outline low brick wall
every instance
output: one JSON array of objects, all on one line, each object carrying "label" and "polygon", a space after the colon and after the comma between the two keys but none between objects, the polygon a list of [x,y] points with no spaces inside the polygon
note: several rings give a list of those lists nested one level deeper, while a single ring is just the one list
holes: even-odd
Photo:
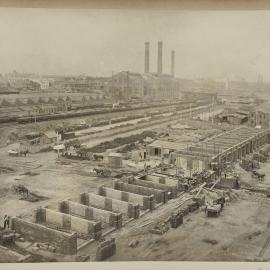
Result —
[{"label": "low brick wall", "polygon": [[148,196],[154,195],[154,198],[157,203],[166,203],[168,200],[168,194],[166,191],[150,188],[145,187],[136,185],[130,184],[117,180],[115,180],[114,183],[114,189],[123,191],[137,194],[141,195]]},{"label": "low brick wall", "polygon": [[70,201],[63,201],[59,203],[59,205],[58,210],[63,213],[64,213],[77,216],[84,218],[88,220],[94,220],[102,222],[107,223],[112,226],[118,228],[122,227],[122,213],[116,213],[109,211],[93,207],[91,207],[78,203]]},{"label": "low brick wall", "polygon": [[116,253],[116,245],[114,237],[113,239],[107,240],[100,244],[97,249],[96,256],[96,261],[103,261],[108,258],[112,256]]},{"label": "low brick wall", "polygon": [[141,180],[145,180],[150,181],[155,183],[164,184],[169,185],[167,186],[177,187],[175,188],[179,189],[179,185],[177,180],[164,176],[160,175],[147,175],[143,177],[142,176]]},{"label": "low brick wall", "polygon": [[139,204],[142,209],[145,210],[149,209],[152,210],[154,209],[154,197],[153,195],[149,196],[142,195],[123,191],[118,190],[102,186],[101,185],[98,189],[98,194],[105,197],[109,198],[123,201],[136,204]]},{"label": "low brick wall", "polygon": [[101,229],[101,222],[99,222],[88,220],[82,218],[59,212],[50,209],[44,208],[40,208],[36,210],[35,221],[35,222],[40,223],[44,223],[46,224],[55,226],[56,228],[63,229],[70,231],[74,231],[77,232],[78,236],[82,237],[83,238],[89,238],[89,237],[97,239],[101,237],[102,233]]},{"label": "low brick wall", "polygon": [[178,189],[177,186],[171,186],[164,184],[156,183],[151,181],[145,180],[135,179],[129,179],[127,183],[137,185],[150,188],[157,189],[169,192],[171,193],[172,198],[176,198],[178,193]]},{"label": "low brick wall", "polygon": [[80,196],[80,202],[85,205],[90,206],[91,206],[118,213],[122,213],[132,218],[138,218],[140,214],[139,205],[137,204],[133,204],[123,201],[113,199],[92,193],[82,193]]},{"label": "low brick wall", "polygon": [[11,228],[17,232],[17,233],[22,234],[25,239],[35,242],[49,242],[53,244],[56,248],[56,252],[69,255],[77,253],[77,234],[73,233],[69,234],[46,227],[42,225],[30,222],[17,218],[12,218],[11,223]]}]

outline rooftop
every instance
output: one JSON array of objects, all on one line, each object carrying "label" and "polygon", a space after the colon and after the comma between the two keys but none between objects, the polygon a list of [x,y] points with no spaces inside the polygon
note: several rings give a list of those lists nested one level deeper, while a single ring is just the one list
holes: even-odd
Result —
[{"label": "rooftop", "polygon": [[53,138],[57,138],[57,133],[53,130],[48,131],[44,132],[44,135],[50,139]]},{"label": "rooftop", "polygon": [[179,154],[187,155],[191,156],[210,157],[213,159],[225,153],[232,148],[240,144],[245,141],[250,139],[263,132],[267,132],[267,130],[256,129],[252,128],[245,127],[241,127],[217,135],[201,142],[191,145],[187,149],[179,150]]},{"label": "rooftop", "polygon": [[163,140],[157,140],[152,143],[148,145],[149,147],[158,148],[169,149],[177,151],[181,150],[186,147],[186,143],[174,142],[167,141]]},{"label": "rooftop", "polygon": [[266,113],[270,113],[270,102],[266,102],[260,105],[255,108],[255,111],[260,111]]}]

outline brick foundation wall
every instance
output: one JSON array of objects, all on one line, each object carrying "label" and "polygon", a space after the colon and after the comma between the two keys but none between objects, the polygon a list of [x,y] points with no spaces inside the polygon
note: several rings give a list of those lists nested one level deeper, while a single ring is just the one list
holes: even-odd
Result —
[{"label": "brick foundation wall", "polygon": [[64,213],[68,214],[82,217],[88,220],[94,220],[106,223],[114,227],[119,228],[122,226],[122,214],[120,213],[115,213],[105,210],[99,209],[94,207],[90,207],[85,205],[70,201],[63,201],[59,203],[59,211],[67,211]]},{"label": "brick foundation wall", "polygon": [[102,186],[98,188],[98,194],[105,197],[117,200],[128,202],[134,204],[139,204],[141,208],[145,210],[150,209],[151,204],[150,201],[151,201],[153,196],[147,196],[134,193],[127,192],[110,188],[109,188]]},{"label": "brick foundation wall", "polygon": [[139,214],[139,205],[133,204],[126,202],[118,200],[112,199],[99,195],[92,193],[82,193],[80,196],[80,202],[91,207],[95,207],[104,209],[105,210],[118,213],[122,213],[132,218],[137,218]]},{"label": "brick foundation wall", "polygon": [[168,200],[168,196],[167,192],[161,190],[150,188],[140,186],[131,184],[128,184],[121,181],[116,180],[115,182],[114,180],[114,189],[137,194],[141,195],[148,196],[154,195],[154,197],[157,203],[166,203]]},{"label": "brick foundation wall", "polygon": [[11,228],[18,233],[22,234],[25,239],[36,242],[50,242],[54,244],[58,253],[67,254],[69,255],[77,253],[77,234],[75,233],[70,234],[51,229],[39,224],[32,223],[18,218],[12,218],[11,223]]},{"label": "brick foundation wall", "polygon": [[[39,223],[44,223],[49,225],[53,225],[59,228],[60,229],[64,229],[70,231],[74,231],[78,233],[81,237],[88,238],[86,237],[99,238],[101,235],[101,222],[99,222],[88,220],[82,218],[59,212],[49,209],[44,208],[40,208],[36,210],[36,223],[39,219]],[[43,219],[39,218],[43,216]]]}]

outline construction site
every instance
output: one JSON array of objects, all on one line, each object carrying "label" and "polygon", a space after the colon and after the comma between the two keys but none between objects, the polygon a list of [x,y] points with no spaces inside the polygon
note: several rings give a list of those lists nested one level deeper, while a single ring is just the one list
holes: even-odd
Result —
[{"label": "construction site", "polygon": [[[1,246],[0,262],[98,261],[107,260],[115,261],[190,260],[211,261],[215,260],[244,261],[261,261],[268,260],[270,255],[269,238],[269,220],[266,214],[269,206],[270,182],[268,175],[270,151],[270,131],[266,129],[258,129],[240,125],[221,124],[214,121],[214,116],[224,109],[221,105],[210,103],[208,105],[196,106],[176,111],[169,107],[165,107],[160,115],[148,116],[141,122],[132,120],[128,125],[124,124],[126,119],[119,120],[118,124],[104,122],[97,127],[74,128],[79,136],[69,139],[57,139],[51,148],[43,151],[35,151],[31,148],[16,147],[16,142],[3,146],[0,151],[1,159],[1,180],[0,217],[8,216],[8,229],[4,223],[0,235]],[[25,123],[17,127],[22,132],[35,124]],[[48,123],[36,124],[46,129]],[[9,131],[14,133],[15,125]]]},{"label": "construction site", "polygon": [[[0,97],[0,263],[138,261],[216,261],[259,262],[270,261],[270,126],[269,101],[261,94],[246,91],[247,85],[261,87],[262,82],[251,84],[232,81],[229,85],[244,87],[235,94],[233,88],[224,93],[224,81],[201,79],[197,73],[195,79],[184,79],[176,76],[178,50],[183,47],[171,42],[155,40],[155,63],[156,69],[153,73],[150,63],[152,58],[152,41],[141,42],[140,52],[123,51],[123,59],[140,55],[143,66],[143,73],[120,69],[118,58],[113,60],[116,71],[105,77],[83,75],[46,75],[12,72],[2,77],[2,87],[6,87]],[[200,56],[184,60],[184,53],[180,54],[182,69]],[[101,65],[101,69],[111,69],[105,59],[96,61],[95,65]],[[86,60],[91,42],[86,45],[83,60],[78,60],[79,66]],[[119,39],[112,48],[118,49]],[[72,48],[72,52],[83,50]]]}]

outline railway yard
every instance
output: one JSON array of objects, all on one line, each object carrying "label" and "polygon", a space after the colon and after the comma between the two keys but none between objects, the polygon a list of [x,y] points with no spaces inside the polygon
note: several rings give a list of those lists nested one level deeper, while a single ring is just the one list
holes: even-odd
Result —
[{"label": "railway yard", "polygon": [[0,229],[0,262],[42,262],[65,261],[171,261],[266,261],[270,259],[270,238],[268,210],[270,202],[270,178],[268,174],[270,163],[269,130],[256,130],[248,127],[215,122],[213,117],[223,111],[223,106],[203,101],[184,104],[179,102],[148,106],[144,105],[132,108],[104,109],[83,109],[83,114],[57,119],[51,116],[47,119],[20,121],[16,118],[1,124],[0,173],[0,217],[10,216],[10,229]]}]

